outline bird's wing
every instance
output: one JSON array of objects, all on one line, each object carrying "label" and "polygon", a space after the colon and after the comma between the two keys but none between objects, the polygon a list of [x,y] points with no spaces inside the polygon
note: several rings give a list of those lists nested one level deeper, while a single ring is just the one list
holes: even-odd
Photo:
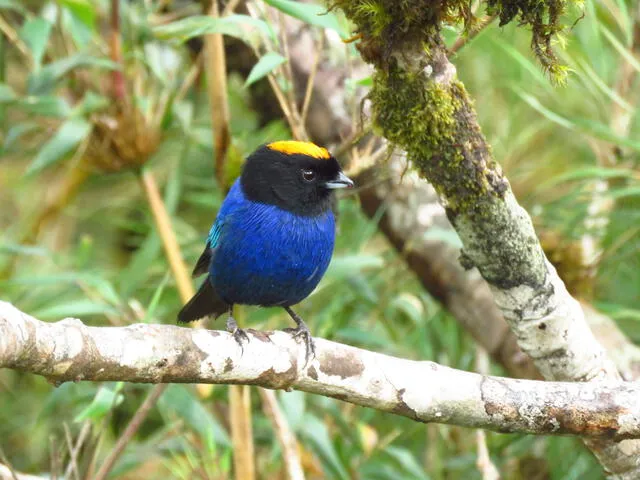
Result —
[{"label": "bird's wing", "polygon": [[210,230],[205,248],[195,265],[192,275],[194,278],[208,272],[211,261],[216,248],[217,247],[224,220],[219,216]]}]

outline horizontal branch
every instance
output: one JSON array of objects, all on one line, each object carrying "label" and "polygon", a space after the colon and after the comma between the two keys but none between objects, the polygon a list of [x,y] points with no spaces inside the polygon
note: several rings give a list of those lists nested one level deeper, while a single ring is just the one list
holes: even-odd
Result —
[{"label": "horizontal branch", "polygon": [[75,319],[66,319],[56,323],[46,323],[24,314],[8,303],[0,301],[0,367],[41,375],[58,384],[67,381],[120,381],[154,383],[188,383],[251,384],[273,389],[296,389],[408,417],[417,421],[445,423],[504,432],[516,432],[536,434],[570,434],[619,440],[640,437],[640,383],[611,381],[583,383],[547,382],[492,377],[456,370],[428,361],[405,360],[316,338],[316,358],[305,365],[305,347],[285,332],[260,332],[249,330],[249,340],[242,348],[227,332],[183,328],[175,326],[138,324],[125,327],[90,327]]}]

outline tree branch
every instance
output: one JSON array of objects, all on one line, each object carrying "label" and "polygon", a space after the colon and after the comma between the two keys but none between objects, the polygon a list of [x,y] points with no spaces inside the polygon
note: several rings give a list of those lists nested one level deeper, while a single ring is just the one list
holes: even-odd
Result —
[{"label": "tree branch", "polygon": [[249,342],[241,348],[228,332],[183,328],[175,326],[138,324],[125,327],[89,327],[75,319],[66,319],[56,323],[46,323],[24,314],[8,303],[0,301],[0,367],[42,375],[57,384],[67,381],[122,381],[152,383],[201,383],[258,385],[273,389],[297,389],[404,416],[420,422],[436,422],[497,431],[537,434],[569,434],[618,440],[640,437],[640,384],[633,382],[612,382],[568,383],[510,379],[476,374],[448,368],[429,361],[414,361],[397,358],[315,338],[317,357],[305,366],[305,347],[285,332],[260,332],[249,330]]},{"label": "tree branch", "polygon": [[[396,154],[384,165],[378,165],[356,174],[361,208],[369,217],[377,217],[380,208],[384,207],[380,222],[380,230],[405,259],[409,268],[415,273],[427,291],[444,305],[458,322],[512,375],[523,378],[535,378],[540,376],[531,359],[518,347],[516,335],[511,331],[495,301],[489,286],[476,269],[464,269],[459,263],[460,249],[450,239],[456,235],[432,185],[419,178],[415,171],[407,171],[406,152]],[[352,96],[346,93],[344,79],[348,74],[344,66],[340,67],[324,58],[317,69],[310,111],[310,122],[306,122],[312,138],[322,144],[337,143],[343,137],[352,134],[355,127],[351,112],[366,93],[363,88]],[[640,349],[626,338],[612,319],[597,312],[584,302],[582,306],[587,321],[598,339],[609,353],[625,381],[640,377]],[[292,18],[287,18],[285,23],[287,34],[291,39],[290,59],[297,85],[306,85],[314,68],[312,28]],[[351,66],[353,78],[367,77],[371,70],[359,59],[354,59]]]}]

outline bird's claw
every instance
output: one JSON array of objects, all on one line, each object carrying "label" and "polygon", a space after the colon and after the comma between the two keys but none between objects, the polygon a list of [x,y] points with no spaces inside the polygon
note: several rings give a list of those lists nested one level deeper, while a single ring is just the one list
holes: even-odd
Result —
[{"label": "bird's claw", "polygon": [[226,323],[226,328],[228,332],[232,334],[233,337],[243,350],[243,342],[249,343],[249,337],[245,330],[239,328],[234,318],[229,316]]},{"label": "bird's claw", "polygon": [[284,329],[285,332],[290,333],[295,340],[302,339],[305,344],[306,349],[305,360],[305,365],[315,358],[315,345],[310,331],[307,326],[303,323],[296,328],[290,328]]}]

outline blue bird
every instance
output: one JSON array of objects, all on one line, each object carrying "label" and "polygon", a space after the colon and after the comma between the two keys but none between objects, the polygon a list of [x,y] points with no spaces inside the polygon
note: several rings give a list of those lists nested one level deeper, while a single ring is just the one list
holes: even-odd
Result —
[{"label": "blue bird", "polygon": [[178,314],[178,322],[189,322],[208,316],[217,317],[228,311],[227,328],[240,344],[248,337],[237,325],[231,314],[234,304],[283,307],[297,324],[293,332],[294,337],[303,339],[307,348],[307,357],[315,352],[311,336],[305,322],[290,308],[310,295],[327,270],[333,252],[335,235],[334,190],[353,186],[353,182],[343,173],[337,161],[326,149],[309,142],[280,141],[261,146],[246,159],[241,176],[233,185],[223,203],[208,236],[206,246],[193,271],[194,277],[207,273],[207,277],[196,294]]}]

